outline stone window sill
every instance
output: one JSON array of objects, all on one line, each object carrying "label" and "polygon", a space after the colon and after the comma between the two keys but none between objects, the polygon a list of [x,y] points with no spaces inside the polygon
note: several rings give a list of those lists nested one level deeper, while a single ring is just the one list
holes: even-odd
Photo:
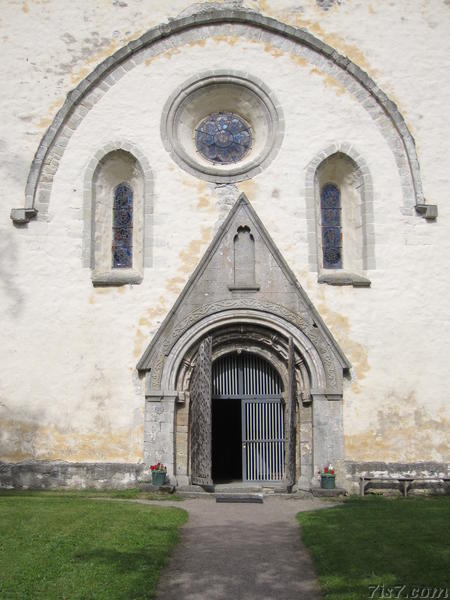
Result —
[{"label": "stone window sill", "polygon": [[354,287],[370,287],[371,281],[367,278],[357,274],[349,272],[343,271],[337,271],[333,272],[323,272],[319,275],[318,279],[318,283],[325,283],[325,284],[338,286],[351,285]]},{"label": "stone window sill", "polygon": [[107,272],[94,272],[92,275],[92,282],[94,286],[119,286],[129,284],[139,284],[142,282],[143,278],[142,274],[134,269],[114,269]]}]

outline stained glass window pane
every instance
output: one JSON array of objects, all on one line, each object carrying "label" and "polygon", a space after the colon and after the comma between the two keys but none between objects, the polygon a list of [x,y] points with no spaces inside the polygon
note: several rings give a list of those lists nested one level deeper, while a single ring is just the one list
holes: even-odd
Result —
[{"label": "stained glass window pane", "polygon": [[133,229],[133,192],[130,186],[126,183],[122,183],[116,187],[114,194],[113,215],[112,267],[115,268],[132,268]]},{"label": "stained glass window pane", "polygon": [[242,118],[235,114],[227,112],[219,112],[211,114],[203,120],[195,130],[195,141],[197,149],[203,157],[212,162],[220,164],[227,164],[237,162],[243,158],[250,149],[252,140],[251,130],[249,126]]},{"label": "stained glass window pane", "polygon": [[323,264],[324,268],[333,268],[335,269],[342,268],[342,241],[341,210],[340,193],[339,189],[336,185],[329,183],[322,188],[321,195],[321,215],[322,237]]}]

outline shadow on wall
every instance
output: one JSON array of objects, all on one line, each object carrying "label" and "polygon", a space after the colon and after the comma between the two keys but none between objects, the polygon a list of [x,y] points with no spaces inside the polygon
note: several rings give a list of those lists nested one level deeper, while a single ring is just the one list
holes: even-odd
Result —
[{"label": "shadow on wall", "polygon": [[17,244],[14,238],[13,231],[2,231],[2,236],[0,236],[0,284],[2,292],[7,300],[7,312],[13,317],[19,317],[23,310],[24,304],[24,297],[21,291],[16,285],[14,281],[17,270],[18,256],[18,249]]}]

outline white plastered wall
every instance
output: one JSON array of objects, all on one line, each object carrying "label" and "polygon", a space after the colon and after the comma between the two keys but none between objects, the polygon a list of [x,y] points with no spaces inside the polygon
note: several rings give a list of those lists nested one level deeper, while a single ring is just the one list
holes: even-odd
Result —
[{"label": "white plastered wall", "polygon": [[[261,42],[221,39],[186,45],[145,61],[119,81],[92,109],[72,137],[54,181],[48,219],[17,228],[9,219],[9,210],[22,204],[27,173],[40,139],[67,92],[101,60],[150,27],[178,14],[190,5],[186,1],[107,4],[85,0],[75,3],[8,2],[1,13],[0,34],[6,57],[2,64],[0,165],[2,193],[0,212],[1,241],[2,371],[0,378],[0,460],[12,462],[27,459],[136,462],[143,459],[143,383],[135,373],[135,364],[189,277],[239,190],[245,192],[286,259],[353,365],[352,380],[345,383],[344,422],[347,459],[397,462],[448,459],[448,387],[450,259],[447,157],[450,150],[444,107],[449,105],[450,7],[439,0],[419,1],[414,7],[382,1],[335,3],[327,12],[310,0],[299,11],[289,1],[246,2],[242,5],[311,31],[364,68],[397,104],[415,138],[426,200],[440,207],[437,223],[429,223],[415,214],[404,216],[401,184],[392,151],[372,117],[344,88],[315,68]],[[286,133],[279,153],[266,170],[252,180],[236,184],[236,191],[225,190],[187,174],[171,160],[160,138],[160,115],[171,92],[196,72],[230,68],[248,72],[268,83],[283,107]],[[139,286],[93,288],[90,270],[82,267],[84,172],[95,150],[121,137],[134,142],[146,156],[154,174],[154,260]],[[345,140],[362,155],[371,172],[374,194],[376,270],[370,271],[371,289],[317,285],[317,274],[309,271],[305,197],[305,168],[321,149]]]}]

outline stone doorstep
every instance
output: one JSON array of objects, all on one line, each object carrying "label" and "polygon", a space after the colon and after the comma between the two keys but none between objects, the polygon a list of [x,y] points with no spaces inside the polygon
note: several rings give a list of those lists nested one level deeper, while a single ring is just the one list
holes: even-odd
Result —
[{"label": "stone doorstep", "polygon": [[264,502],[264,498],[263,494],[253,494],[228,493],[224,494],[215,494],[216,499],[216,503],[258,503],[262,504]]}]

